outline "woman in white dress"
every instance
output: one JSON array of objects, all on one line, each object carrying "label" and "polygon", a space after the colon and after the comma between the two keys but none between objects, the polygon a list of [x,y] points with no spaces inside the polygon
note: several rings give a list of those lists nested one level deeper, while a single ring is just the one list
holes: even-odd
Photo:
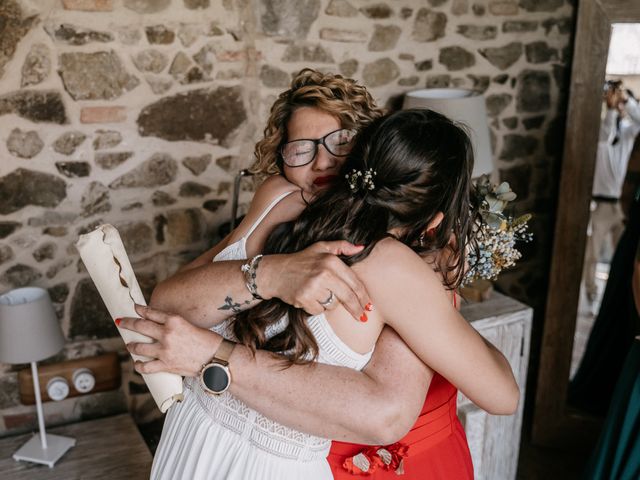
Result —
[{"label": "woman in white dress", "polygon": [[[271,235],[266,247],[278,252],[296,251],[318,240],[344,238],[366,244],[366,250],[354,259],[377,308],[362,316],[360,325],[354,324],[348,312],[338,305],[325,314],[309,316],[274,299],[244,313],[219,332],[252,348],[264,348],[287,353],[290,363],[304,363],[314,360],[359,370],[367,363],[373,347],[385,324],[392,326],[423,361],[449,379],[481,407],[513,412],[519,394],[506,359],[487,345],[452,307],[443,285],[457,287],[463,275],[465,241],[470,227],[469,208],[469,179],[472,161],[468,139],[459,127],[434,112],[404,111],[376,121],[365,129],[348,161],[347,181],[338,182],[309,207],[285,234]],[[153,478],[332,478],[325,460],[330,441],[300,432],[267,419],[227,393],[210,397],[195,380],[183,403],[171,409],[154,465]],[[138,312],[150,320],[137,320],[137,329],[158,339],[153,320],[162,321],[160,315],[149,310]],[[130,348],[140,354],[158,357],[156,345],[137,345]],[[431,260],[431,266],[418,260],[416,252]],[[425,306],[429,308],[428,320],[421,317]],[[440,256],[441,249],[453,249],[451,254]],[[227,251],[238,251],[235,243],[227,247]],[[318,303],[331,305],[332,292],[327,300]],[[131,328],[131,319],[120,326]],[[298,156],[305,151],[294,150]]]}]

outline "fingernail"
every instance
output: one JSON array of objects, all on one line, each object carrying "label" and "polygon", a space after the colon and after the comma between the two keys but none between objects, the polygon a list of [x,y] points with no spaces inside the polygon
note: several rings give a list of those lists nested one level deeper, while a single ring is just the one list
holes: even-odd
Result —
[{"label": "fingernail", "polygon": [[355,245],[355,247],[359,248],[363,248],[366,246],[362,244],[357,244],[359,245]]},{"label": "fingernail", "polygon": [[122,320],[121,318],[117,318],[115,319],[115,323],[118,327],[119,326]]},{"label": "fingernail", "polygon": [[367,317],[366,313],[362,312],[364,313],[360,316],[360,321],[364,323],[366,323],[368,321],[368,317]]},{"label": "fingernail", "polygon": [[370,312],[374,310],[373,304],[370,302],[365,305],[365,311],[366,311]]}]

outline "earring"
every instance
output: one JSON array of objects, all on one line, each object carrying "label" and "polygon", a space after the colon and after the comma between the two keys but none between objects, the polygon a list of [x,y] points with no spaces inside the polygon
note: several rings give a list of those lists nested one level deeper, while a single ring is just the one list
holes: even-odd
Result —
[{"label": "earring", "polygon": [[424,247],[424,242],[425,234],[424,232],[420,235],[419,240],[419,245],[420,247]]}]

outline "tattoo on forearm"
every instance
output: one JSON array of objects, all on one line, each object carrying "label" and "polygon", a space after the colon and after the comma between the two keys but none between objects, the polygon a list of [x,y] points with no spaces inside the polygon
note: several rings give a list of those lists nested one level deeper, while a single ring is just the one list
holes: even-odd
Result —
[{"label": "tattoo on forearm", "polygon": [[233,301],[233,299],[228,295],[225,299],[225,304],[218,308],[218,310],[231,310],[235,313],[239,313],[243,311],[243,307],[251,304],[251,301],[247,300],[242,303],[238,303]]}]

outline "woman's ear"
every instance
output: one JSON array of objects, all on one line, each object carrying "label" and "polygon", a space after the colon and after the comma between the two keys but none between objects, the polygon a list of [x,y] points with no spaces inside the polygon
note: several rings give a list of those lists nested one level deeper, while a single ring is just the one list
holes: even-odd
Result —
[{"label": "woman's ear", "polygon": [[427,232],[433,232],[440,225],[444,218],[444,213],[440,211],[435,214],[435,215],[432,220],[431,220],[427,226]]}]

